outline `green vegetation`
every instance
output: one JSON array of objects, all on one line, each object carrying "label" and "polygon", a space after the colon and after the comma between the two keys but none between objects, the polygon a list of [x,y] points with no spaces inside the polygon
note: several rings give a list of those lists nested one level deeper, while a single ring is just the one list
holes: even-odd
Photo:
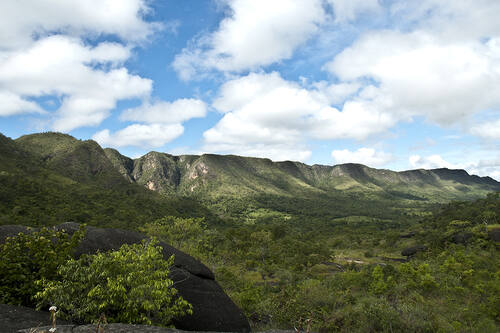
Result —
[{"label": "green vegetation", "polygon": [[[465,171],[444,169],[398,172],[372,169],[361,165],[309,166],[294,162],[275,163],[265,159],[210,155],[179,157],[153,152],[133,161],[108,148],[105,152],[93,142],[81,141],[56,133],[47,133],[13,140],[0,136],[0,185],[0,224],[53,225],[69,220],[107,227],[117,227],[138,230],[154,236],[198,258],[214,271],[216,278],[230,296],[244,311],[255,329],[274,328],[290,328],[308,320],[316,331],[368,332],[372,331],[445,332],[497,332],[500,328],[500,264],[499,243],[491,238],[500,223],[500,194],[486,194],[500,190],[499,184],[490,178],[471,177]],[[58,273],[70,280],[92,275],[91,260],[72,262]],[[400,252],[411,247],[426,249],[407,259]],[[62,291],[63,285],[45,285],[48,289]],[[70,300],[60,293],[60,302],[70,305]],[[71,267],[81,269],[79,275],[70,275]],[[2,296],[13,287],[6,282]],[[77,317],[85,318],[84,312],[75,312]],[[103,288],[96,295],[107,297]],[[468,200],[449,204],[449,200]]]},{"label": "green vegetation", "polygon": [[[36,226],[48,226],[67,221],[132,229],[163,216],[172,215],[187,217],[205,217],[213,220],[212,214],[193,199],[177,197],[167,198],[138,186],[130,183],[117,172],[106,158],[101,148],[94,143],[82,142],[66,135],[54,133],[48,133],[18,139],[21,144],[0,135],[0,155],[0,225],[13,224]],[[28,150],[28,144],[41,137],[44,145],[38,144]],[[90,151],[83,155],[81,147],[91,147]],[[65,152],[65,159],[54,155],[61,151]],[[56,144],[63,137],[62,143]]]},{"label": "green vegetation", "polygon": [[177,295],[177,291],[173,286],[173,281],[168,277],[173,263],[173,256],[168,260],[163,260],[162,249],[155,241],[151,240],[140,244],[124,245],[117,251],[92,255],[84,255],[78,260],[71,259],[60,265],[57,271],[58,280],[40,280],[43,290],[37,293],[38,308],[48,307],[52,304],[57,304],[62,313],[61,317],[78,323],[87,323],[97,319],[101,313],[105,314],[108,321],[125,323],[170,325],[172,318],[192,313],[191,305],[181,297]]},{"label": "green vegetation", "polygon": [[14,237],[7,238],[5,242],[0,245],[0,303],[6,303],[20,305],[33,305],[32,297],[41,290],[40,286],[36,284],[38,280],[45,279],[51,280],[56,278],[58,267],[71,258],[76,247],[84,234],[84,229],[79,230],[70,237],[63,231],[53,231],[43,228],[39,231],[34,231],[28,234],[20,233]]},{"label": "green vegetation", "polygon": [[[420,220],[403,223],[361,219],[337,220],[328,223],[319,219],[309,218],[306,223],[299,217],[263,210],[249,214],[246,222],[235,226],[219,226],[216,234],[199,221],[168,218],[147,225],[143,230],[167,240],[175,240],[177,230],[164,221],[171,221],[195,232],[178,243],[180,248],[200,258],[215,271],[217,279],[228,293],[245,312],[256,329],[297,326],[300,319],[311,319],[315,330],[322,332],[342,331],[347,332],[390,331],[409,332],[496,332],[500,327],[500,260],[499,245],[490,239],[483,223],[486,215],[490,224],[500,219],[500,194],[493,194],[478,201],[453,203]],[[416,244],[426,244],[427,250],[416,255],[411,261],[399,263],[393,259],[405,260],[399,255],[402,249]],[[196,246],[201,240],[210,251],[204,253]],[[459,235],[471,233],[464,244]],[[459,215],[468,220],[456,220]]]},{"label": "green vegetation", "polygon": [[124,245],[117,251],[92,255],[82,255],[77,261],[73,257],[73,252],[85,233],[86,228],[82,227],[70,237],[63,231],[50,230],[46,228],[28,233],[20,233],[13,237],[7,238],[0,248],[0,302],[4,303],[42,308],[46,309],[57,304],[62,318],[79,323],[87,323],[97,320],[103,312],[109,322],[152,324],[170,326],[172,318],[192,314],[192,306],[178,295],[172,280],[168,277],[174,260],[173,256],[167,260],[163,259],[162,249],[154,239],[145,241],[141,244]]}]

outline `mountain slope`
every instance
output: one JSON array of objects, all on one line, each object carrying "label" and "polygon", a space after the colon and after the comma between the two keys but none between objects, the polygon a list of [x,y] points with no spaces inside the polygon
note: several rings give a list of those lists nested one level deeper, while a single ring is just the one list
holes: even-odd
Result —
[{"label": "mountain slope", "polygon": [[133,228],[167,215],[182,216],[205,216],[207,220],[211,220],[211,213],[194,200],[178,198],[167,198],[128,181],[115,169],[112,163],[98,144],[92,141],[79,141],[70,136],[57,133],[44,133],[21,137],[15,141],[0,134],[0,224],[47,225],[52,225],[67,221],[71,221],[111,227]]},{"label": "mountain slope", "polygon": [[[500,183],[489,177],[472,176],[463,170],[438,169],[430,170],[414,170],[399,172],[372,168],[359,164],[345,164],[332,166],[316,165],[311,166],[298,162],[273,162],[269,159],[253,158],[230,155],[219,155],[207,154],[199,156],[190,155],[176,156],[155,152],[149,153],[133,161],[133,170],[131,167],[132,161],[114,151],[114,165],[125,178],[159,192],[215,197],[226,196],[249,196],[261,194],[296,196],[345,192],[361,193],[377,193],[382,195],[442,202],[452,199],[470,199],[486,195],[489,191],[500,191]],[[112,152],[107,150],[108,157]]]},{"label": "mountain slope", "polygon": [[[162,209],[154,209],[147,214],[158,216],[153,212],[165,210],[185,214],[209,213],[199,202],[215,211],[221,216],[230,216],[238,219],[249,214],[258,214],[261,209],[278,214],[309,216],[334,219],[350,217],[368,221],[372,218],[396,221],[402,216],[418,216],[426,213],[431,205],[456,200],[469,200],[484,196],[491,191],[500,191],[500,183],[488,177],[471,176],[462,170],[437,169],[433,170],[414,170],[399,172],[374,168],[352,163],[332,166],[318,165],[308,165],[298,162],[273,162],[269,159],[213,154],[175,156],[158,152],[151,152],[137,159],[131,159],[112,149],[103,149],[92,140],[82,141],[65,134],[53,133],[43,133],[24,136],[14,141],[3,138],[1,150],[6,151],[10,165],[5,170],[21,166],[20,174],[30,173],[26,168],[39,169],[58,186],[86,187],[98,191],[110,191],[121,207],[124,203],[133,201],[135,195],[155,202]],[[28,178],[40,186],[40,172],[32,172]],[[83,214],[78,215],[79,221],[95,212],[87,206]],[[140,204],[132,203],[127,211],[137,208],[142,213],[148,213]],[[117,208],[106,207],[116,215]],[[99,199],[104,202],[109,199]]]}]

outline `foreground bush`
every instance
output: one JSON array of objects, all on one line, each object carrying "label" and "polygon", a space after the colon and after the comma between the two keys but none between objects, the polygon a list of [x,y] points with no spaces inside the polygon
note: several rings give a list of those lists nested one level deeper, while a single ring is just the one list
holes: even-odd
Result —
[{"label": "foreground bush", "polygon": [[167,260],[163,260],[162,249],[155,240],[141,242],[143,244],[124,245],[117,251],[92,255],[84,255],[78,260],[71,259],[58,268],[59,280],[55,281],[44,279],[39,282],[44,289],[35,296],[38,301],[38,308],[50,305],[56,305],[60,308],[62,318],[81,323],[91,322],[99,317],[101,313],[105,314],[109,322],[116,322],[140,324],[157,324],[168,326],[173,318],[192,313],[192,308],[190,304],[177,294],[177,290],[173,286],[173,281],[168,276],[174,259],[173,255]]},{"label": "foreground bush", "polygon": [[79,231],[75,232],[71,237],[63,231],[57,231],[45,228],[38,231],[27,234],[21,233],[14,237],[8,237],[4,243],[0,247],[0,303],[30,306],[34,305],[32,298],[35,294],[41,290],[39,285],[35,284],[37,280],[44,279],[50,280],[56,277],[58,267],[64,263],[72,257],[74,250],[79,243],[85,233],[83,225]]}]

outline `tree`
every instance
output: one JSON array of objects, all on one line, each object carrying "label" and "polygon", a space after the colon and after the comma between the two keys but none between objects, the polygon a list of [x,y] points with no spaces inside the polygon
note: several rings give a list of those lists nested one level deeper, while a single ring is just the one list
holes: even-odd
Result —
[{"label": "tree", "polygon": [[85,255],[77,260],[70,260],[58,268],[59,280],[42,280],[43,290],[36,295],[38,309],[48,305],[55,305],[59,307],[62,313],[62,317],[76,322],[85,323],[99,318],[100,314],[104,313],[110,322],[169,325],[172,318],[192,313],[192,307],[188,302],[178,295],[173,282],[168,276],[174,259],[173,255],[167,260],[163,259],[161,246],[157,246],[157,241],[153,239],[137,244],[129,245],[125,244],[117,251],[92,255]]},{"label": "tree", "polygon": [[0,302],[21,305],[29,306],[33,304],[32,299],[36,292],[40,291],[40,287],[36,283],[37,280],[44,279],[52,279],[56,276],[58,267],[72,257],[74,250],[81,240],[86,231],[83,225],[79,231],[75,232],[71,237],[63,231],[59,231],[43,228],[39,231],[35,231],[28,234],[20,233],[16,236],[7,238],[4,244],[0,245]]}]

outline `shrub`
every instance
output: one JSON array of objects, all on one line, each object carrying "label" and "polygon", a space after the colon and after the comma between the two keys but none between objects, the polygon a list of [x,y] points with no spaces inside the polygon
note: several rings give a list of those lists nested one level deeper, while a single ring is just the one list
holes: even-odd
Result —
[{"label": "shrub", "polygon": [[153,239],[140,244],[124,245],[117,251],[92,255],[85,255],[77,260],[70,260],[59,267],[58,273],[60,277],[59,281],[41,280],[43,290],[36,295],[38,309],[51,304],[57,305],[61,311],[61,317],[70,320],[81,323],[92,322],[103,312],[110,322],[169,325],[172,318],[192,313],[192,306],[181,297],[177,295],[177,291],[173,286],[173,281],[168,276],[174,257],[164,260],[162,254],[162,248],[157,245],[157,241]]},{"label": "shrub", "polygon": [[4,244],[0,245],[0,303],[4,303],[29,306],[33,304],[32,298],[34,294],[42,289],[35,282],[40,279],[53,279],[57,274],[57,268],[72,257],[74,250],[79,243],[85,233],[84,226],[82,226],[79,231],[75,232],[71,237],[63,231],[57,231],[45,228],[29,234],[20,233],[16,236],[7,238]]}]

